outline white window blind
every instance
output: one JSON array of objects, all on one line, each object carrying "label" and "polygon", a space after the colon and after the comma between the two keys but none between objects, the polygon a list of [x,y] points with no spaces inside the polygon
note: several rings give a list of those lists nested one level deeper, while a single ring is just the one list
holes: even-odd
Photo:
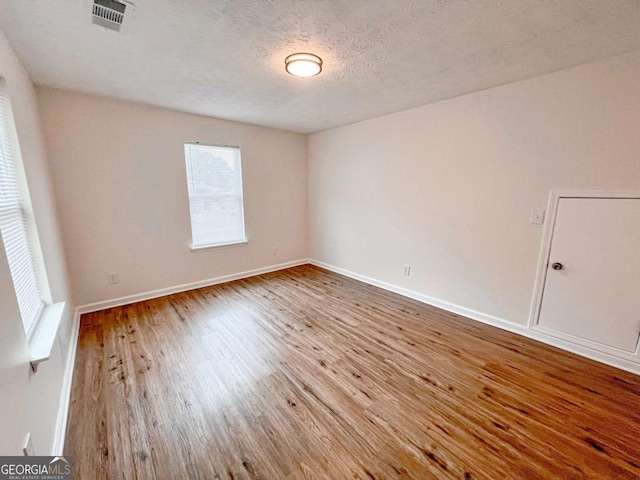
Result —
[{"label": "white window blind", "polygon": [[22,194],[18,177],[17,150],[15,146],[15,130],[8,97],[5,90],[0,85],[0,229],[23,323],[28,338],[30,337],[43,310],[44,306],[39,289],[27,227],[28,214],[22,200]]},{"label": "white window blind", "polygon": [[244,220],[241,162],[240,151],[238,147],[185,144],[185,152],[190,210],[193,248],[246,242]]}]

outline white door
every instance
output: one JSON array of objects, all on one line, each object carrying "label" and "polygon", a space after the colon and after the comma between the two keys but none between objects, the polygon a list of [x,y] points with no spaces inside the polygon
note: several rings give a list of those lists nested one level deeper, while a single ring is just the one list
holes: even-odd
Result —
[{"label": "white door", "polygon": [[578,198],[560,198],[558,206],[538,323],[541,327],[583,338],[629,352],[635,351],[640,333],[640,199]]}]

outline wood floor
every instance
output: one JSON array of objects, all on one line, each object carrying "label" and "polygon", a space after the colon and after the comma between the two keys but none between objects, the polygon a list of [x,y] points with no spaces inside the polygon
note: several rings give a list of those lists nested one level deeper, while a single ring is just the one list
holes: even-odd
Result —
[{"label": "wood floor", "polygon": [[309,265],[82,316],[65,453],[73,456],[75,479],[394,479],[399,478],[436,479],[640,478],[640,377],[447,313]]}]

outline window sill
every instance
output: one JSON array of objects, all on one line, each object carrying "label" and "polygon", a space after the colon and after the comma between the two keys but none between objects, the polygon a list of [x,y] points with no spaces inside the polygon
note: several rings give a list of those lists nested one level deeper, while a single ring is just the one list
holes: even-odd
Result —
[{"label": "window sill", "polygon": [[208,245],[193,247],[191,247],[191,252],[197,252],[205,250],[227,248],[241,246],[245,246],[249,243],[245,239],[244,241],[240,241],[221,244]]},{"label": "window sill", "polygon": [[45,307],[41,317],[29,341],[29,347],[31,354],[31,359],[30,361],[32,370],[36,372],[39,363],[49,360],[57,333],[62,319],[66,302],[60,302]]}]

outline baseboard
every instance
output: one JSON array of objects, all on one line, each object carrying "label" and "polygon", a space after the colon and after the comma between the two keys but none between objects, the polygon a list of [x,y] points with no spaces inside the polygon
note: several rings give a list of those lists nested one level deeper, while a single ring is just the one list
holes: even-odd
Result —
[{"label": "baseboard", "polygon": [[76,308],[73,315],[71,336],[69,342],[69,350],[67,353],[67,357],[64,370],[59,409],[57,419],[53,446],[51,455],[56,456],[63,455],[64,446],[66,434],[66,430],[71,394],[74,369],[78,340],[80,321],[79,323],[80,314],[78,308]]},{"label": "baseboard", "polygon": [[285,269],[309,263],[307,258],[298,260],[241,272],[170,287],[117,298],[99,302],[79,306],[77,310],[80,315],[88,313],[148,300],[172,294],[219,284]]},{"label": "baseboard", "polygon": [[346,276],[383,289],[421,302],[461,316],[512,332],[554,347],[636,374],[640,375],[640,359],[636,361],[622,358],[554,337],[531,329],[525,326],[459,305],[439,299],[411,290],[363,275],[313,259],[309,259],[308,263]]}]

